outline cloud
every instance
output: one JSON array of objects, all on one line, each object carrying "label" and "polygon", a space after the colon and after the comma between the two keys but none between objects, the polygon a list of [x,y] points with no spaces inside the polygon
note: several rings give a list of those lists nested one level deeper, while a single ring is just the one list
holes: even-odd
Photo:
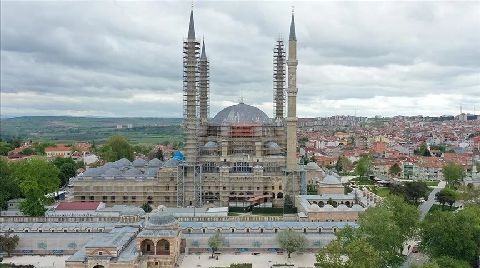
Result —
[{"label": "cloud", "polygon": [[[182,42],[187,32],[190,2],[161,1],[156,2],[25,2],[1,1],[1,52],[0,89],[2,115],[68,115],[180,117],[182,113]],[[295,8],[298,44],[298,115],[304,117],[344,114],[375,115],[419,114],[438,115],[457,112],[461,103],[466,108],[480,105],[480,37],[478,29],[480,6],[477,2],[297,2]],[[246,102],[261,107],[267,114],[272,115],[272,51],[275,40],[280,36],[287,37],[290,20],[290,8],[288,2],[202,1],[195,5],[195,22],[197,38],[204,36],[211,69],[211,116],[226,106],[233,104],[243,95]]]}]

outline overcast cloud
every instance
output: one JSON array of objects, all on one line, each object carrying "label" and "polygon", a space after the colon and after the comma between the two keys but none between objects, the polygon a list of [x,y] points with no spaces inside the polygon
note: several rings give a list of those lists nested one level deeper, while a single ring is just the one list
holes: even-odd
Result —
[{"label": "overcast cloud", "polygon": [[[195,4],[194,11],[197,38],[204,36],[211,69],[211,117],[223,108],[237,102],[242,95],[246,103],[259,107],[271,117],[273,92],[272,77],[273,45],[279,36],[288,37],[291,5],[295,4],[296,30],[298,42],[298,117],[309,117],[342,114],[372,116],[457,114],[461,104],[465,111],[473,113],[474,104],[480,111],[480,2],[306,2],[202,1]],[[182,115],[182,40],[186,37],[191,2],[120,2],[116,1],[90,2],[33,2],[1,1],[1,116],[40,115],[178,117]]]}]

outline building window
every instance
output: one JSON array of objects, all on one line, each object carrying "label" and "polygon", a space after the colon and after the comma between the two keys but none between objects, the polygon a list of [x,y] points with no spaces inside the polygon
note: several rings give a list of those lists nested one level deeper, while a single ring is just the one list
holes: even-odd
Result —
[{"label": "building window", "polygon": [[247,227],[246,232],[249,233],[250,231],[249,227],[248,229]]},{"label": "building window", "polygon": [[123,196],[123,200],[127,200],[128,198],[128,196]]},{"label": "building window", "polygon": [[261,228],[260,231],[262,234],[264,232],[263,228]]},{"label": "building window", "polygon": [[303,232],[306,233],[306,228],[303,228]]},{"label": "building window", "polygon": [[94,200],[94,196],[90,196],[90,200]]},{"label": "building window", "polygon": [[276,229],[275,227],[274,232],[277,233],[278,231],[277,227]]},{"label": "building window", "polygon": [[234,227],[233,229],[232,227],[231,232],[234,233],[235,231]]},{"label": "building window", "polygon": [[202,231],[204,234],[206,230],[203,228]]},{"label": "building window", "polygon": [[100,250],[98,253],[99,256],[102,256],[103,254],[102,250],[101,252]]}]

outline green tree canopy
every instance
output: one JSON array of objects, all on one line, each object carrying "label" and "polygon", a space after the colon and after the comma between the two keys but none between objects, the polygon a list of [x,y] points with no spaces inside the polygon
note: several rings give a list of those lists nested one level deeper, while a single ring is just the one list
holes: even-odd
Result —
[{"label": "green tree canopy", "polygon": [[465,176],[465,171],[462,166],[459,165],[452,162],[447,163],[442,169],[443,175],[448,184],[452,185],[453,186],[458,186]]},{"label": "green tree canopy", "polygon": [[106,144],[100,148],[100,155],[102,159],[108,162],[112,162],[124,158],[126,158],[132,161],[134,156],[132,147],[126,138],[122,136],[115,135],[111,137],[107,140]]},{"label": "green tree canopy", "polygon": [[364,155],[358,160],[356,165],[355,168],[355,172],[358,176],[363,177],[367,176],[369,173],[371,168],[372,162],[372,158],[368,155]]},{"label": "green tree canopy", "polygon": [[60,171],[59,176],[61,183],[62,186],[67,184],[70,178],[74,177],[76,174],[76,172],[78,165],[72,158],[60,158],[60,157],[54,159],[53,163],[59,170]]},{"label": "green tree canopy", "polygon": [[419,198],[422,198],[427,199],[430,191],[428,186],[425,182],[419,181],[413,181],[411,182],[406,182],[402,185],[396,185],[391,187],[392,193],[394,193],[402,196],[408,201],[415,204],[419,204],[418,203]]},{"label": "green tree canopy", "polygon": [[463,210],[455,213],[444,211],[436,211],[428,215],[423,222],[420,234],[421,240],[421,249],[431,257],[434,258],[449,257],[461,261],[471,262],[475,261],[479,254],[480,250],[480,207],[476,206],[467,207]]},{"label": "green tree canopy", "polygon": [[351,161],[348,158],[341,156],[337,161],[335,168],[339,173],[345,173],[351,171],[352,167],[353,166]]},{"label": "green tree canopy", "polygon": [[218,250],[225,240],[223,236],[220,232],[216,232],[215,234],[211,236],[208,240],[208,245],[209,247],[212,251],[212,256]]},{"label": "green tree canopy", "polygon": [[12,171],[11,178],[18,184],[25,199],[20,205],[20,209],[25,215],[32,216],[43,216],[45,211],[44,206],[47,202],[46,194],[57,191],[60,183],[59,176],[59,169],[53,164],[40,159],[30,159],[28,160],[17,161],[11,164]]},{"label": "green tree canopy", "polygon": [[298,252],[303,252],[308,245],[308,241],[304,235],[300,233],[295,232],[291,230],[286,230],[278,233],[276,239],[281,248],[287,252],[289,258],[291,257],[291,253]]},{"label": "green tree canopy", "polygon": [[389,174],[396,176],[399,176],[400,175],[402,170],[398,164],[399,163],[394,163],[389,169]]},{"label": "green tree canopy", "polygon": [[445,203],[449,204],[450,207],[452,207],[456,200],[459,198],[459,194],[454,189],[447,187],[436,193],[435,196],[436,201],[440,203],[443,207],[445,204]]},{"label": "green tree canopy", "polygon": [[422,143],[418,149],[414,150],[414,154],[422,156],[431,156],[431,154],[428,148],[428,145],[426,143]]},{"label": "green tree canopy", "polygon": [[19,242],[19,237],[16,235],[11,235],[11,234],[7,232],[7,233],[0,235],[0,249],[6,252],[7,252],[7,256],[10,257],[11,253],[17,246]]},{"label": "green tree canopy", "polygon": [[12,172],[9,161],[4,157],[0,157],[0,186],[1,184],[0,191],[0,209],[6,209],[8,200],[21,197],[22,195],[19,185],[13,180],[11,174]]},{"label": "green tree canopy", "polygon": [[148,213],[152,211],[152,207],[149,205],[151,204],[145,203],[140,207],[147,213]]}]

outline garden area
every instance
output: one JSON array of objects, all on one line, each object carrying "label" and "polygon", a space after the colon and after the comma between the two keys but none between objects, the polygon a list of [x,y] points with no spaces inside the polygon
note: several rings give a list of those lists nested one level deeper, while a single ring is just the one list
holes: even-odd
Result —
[{"label": "garden area", "polygon": [[376,183],[368,177],[357,177],[353,179],[349,182],[355,183],[357,185],[373,185]]}]

